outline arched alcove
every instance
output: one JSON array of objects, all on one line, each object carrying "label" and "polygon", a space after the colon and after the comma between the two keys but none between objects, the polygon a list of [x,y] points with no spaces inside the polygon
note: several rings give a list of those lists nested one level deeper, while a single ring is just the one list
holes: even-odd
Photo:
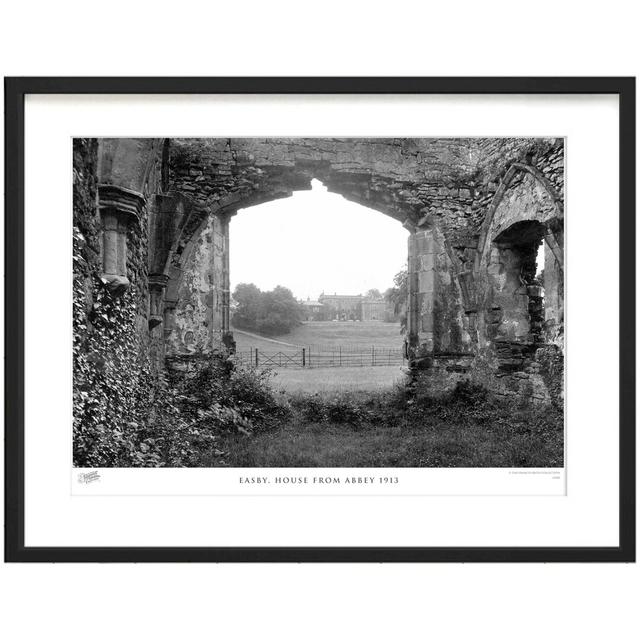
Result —
[{"label": "arched alcove", "polygon": [[490,327],[491,337],[528,342],[543,342],[559,319],[558,291],[561,286],[562,274],[548,242],[549,232],[548,227],[537,220],[521,220],[509,226],[494,238],[489,261],[488,270],[492,291],[491,307],[494,325]]}]

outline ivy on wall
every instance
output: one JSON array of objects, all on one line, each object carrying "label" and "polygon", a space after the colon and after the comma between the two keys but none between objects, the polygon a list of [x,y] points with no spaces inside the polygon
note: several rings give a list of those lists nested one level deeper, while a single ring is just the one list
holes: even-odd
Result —
[{"label": "ivy on wall", "polygon": [[135,329],[138,316],[135,289],[130,289],[121,297],[114,297],[95,274],[87,281],[88,264],[83,257],[84,238],[78,229],[74,227],[73,346],[74,383],[73,387],[74,417],[73,457],[75,467],[131,467],[198,466],[211,457],[226,455],[218,447],[221,435],[229,432],[249,435],[254,429],[269,427],[287,414],[286,408],[279,405],[268,386],[265,373],[239,370],[222,354],[208,357],[192,374],[169,381],[165,376],[151,370],[143,343]]},{"label": "ivy on wall", "polygon": [[154,382],[146,355],[142,351],[136,328],[137,309],[135,291],[131,288],[121,297],[113,297],[96,274],[92,272],[83,255],[84,238],[78,229],[74,228],[73,258],[74,264],[73,298],[74,442],[74,465],[79,466],[107,466],[130,463],[139,457],[131,434],[148,419],[154,395]]},{"label": "ivy on wall", "polygon": [[171,381],[150,362],[147,311],[147,211],[143,210],[136,224],[130,224],[127,236],[127,274],[132,284],[122,296],[112,295],[102,278],[100,217],[97,208],[97,164],[98,142],[93,139],[74,139],[73,262],[73,461],[75,467],[190,466],[201,464],[203,455],[224,455],[217,447],[221,432],[246,433],[283,415],[261,375],[251,372],[236,371],[224,357],[208,358],[204,370],[182,379]]},{"label": "ivy on wall", "polygon": [[146,314],[143,286],[146,246],[130,242],[129,262],[132,287],[120,298],[112,296],[101,279],[100,235],[101,231],[100,217],[97,208],[97,166],[98,140],[78,138],[73,141],[73,364],[73,397],[74,403],[73,426],[73,458],[75,466],[109,466],[139,462],[144,455],[134,434],[137,428],[147,420],[158,383],[151,374],[143,336],[140,330],[140,317]]}]

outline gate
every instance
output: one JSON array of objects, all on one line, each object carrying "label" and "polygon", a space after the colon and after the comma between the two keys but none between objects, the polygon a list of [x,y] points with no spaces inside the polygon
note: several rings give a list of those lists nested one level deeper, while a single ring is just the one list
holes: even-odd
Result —
[{"label": "gate", "polygon": [[337,346],[339,347],[303,347],[296,351],[287,351],[270,352],[255,348],[236,352],[234,360],[242,365],[260,368],[277,368],[281,367],[300,368],[357,367],[404,365],[406,361],[406,354],[404,349],[381,348],[373,346],[369,348]]}]

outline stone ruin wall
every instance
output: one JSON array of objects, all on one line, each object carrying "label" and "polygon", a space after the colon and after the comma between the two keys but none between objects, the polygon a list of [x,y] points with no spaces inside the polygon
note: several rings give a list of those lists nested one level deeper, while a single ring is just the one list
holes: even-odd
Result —
[{"label": "stone ruin wall", "polygon": [[164,301],[172,306],[164,329],[167,355],[204,353],[223,343],[223,324],[224,272],[223,257],[225,250],[225,235],[219,218],[211,216],[205,221],[202,229],[195,235],[183,266],[183,276],[177,290],[175,299]]},{"label": "stone ruin wall", "polygon": [[[82,303],[78,306],[79,320],[86,324],[85,339],[91,339],[95,326],[103,324],[104,319],[96,308],[96,302],[108,285],[105,279],[102,256],[105,250],[100,201],[101,179],[105,170],[104,165],[114,160],[105,149],[100,149],[100,141],[93,139],[75,139],[73,147],[74,153],[73,217],[74,235],[74,275],[82,287]],[[126,253],[125,263],[128,286],[123,295],[113,298],[106,313],[120,316],[120,329],[115,322],[109,328],[114,340],[125,333],[136,343],[137,356],[146,361],[151,339],[148,327],[149,282],[148,273],[148,206],[142,200],[135,213],[130,213],[121,231],[122,238],[121,243]],[[149,181],[142,168],[136,177],[132,171],[121,168],[128,190],[143,193],[146,199],[156,189],[153,180]]]},{"label": "stone ruin wall", "polygon": [[[148,208],[145,197],[122,202],[122,215],[115,213],[117,207],[113,192],[104,189],[101,180],[104,171],[105,151],[96,139],[74,139],[73,145],[73,390],[74,423],[79,429],[88,426],[98,429],[108,424],[117,430],[146,416],[153,401],[153,387],[158,371],[158,360],[153,357],[153,338],[148,325],[149,313],[148,242]],[[126,270],[127,288],[116,295],[112,293],[123,283],[114,278],[119,274],[105,273],[104,254],[109,248]],[[138,181],[130,174],[125,199],[132,193],[151,194],[156,187],[145,179]],[[108,218],[117,220],[113,228],[105,229],[104,221]]]},{"label": "stone ruin wall", "polygon": [[[560,199],[563,193],[563,141],[554,139],[253,139],[199,139],[88,141],[99,149],[99,169],[87,163],[85,170],[99,174],[97,183],[115,183],[145,197],[136,222],[127,226],[127,265],[137,318],[135,331],[153,366],[161,367],[166,357],[181,357],[223,348],[230,328],[225,313],[225,297],[228,293],[228,223],[239,209],[289,195],[295,190],[308,189],[312,178],[320,179],[329,190],[395,218],[410,230],[415,248],[408,263],[414,283],[412,350],[417,383],[434,394],[464,379],[480,380],[498,393],[544,401],[561,398],[563,286],[562,268],[548,250],[545,259],[545,287],[548,301],[544,340],[557,348],[530,344],[526,296],[517,296],[519,262],[495,241],[516,222],[533,221],[552,229],[556,244],[563,248],[563,211],[540,178],[526,170],[513,170],[514,163],[534,167]],[[96,209],[88,217],[98,229]],[[92,248],[94,262],[102,249]],[[83,158],[76,158],[77,168],[82,168]]]},{"label": "stone ruin wall", "polygon": [[[433,351],[425,355],[418,374],[419,385],[426,392],[437,394],[451,387],[456,381],[469,379],[490,387],[497,395],[517,397],[542,402],[562,402],[563,376],[563,270],[550,250],[545,250],[545,323],[540,336],[532,340],[529,321],[528,301],[519,278],[521,265],[514,259],[509,260],[509,248],[497,246],[501,233],[517,225],[538,221],[554,230],[550,241],[558,244],[563,255],[563,208],[554,201],[538,179],[526,170],[515,171],[502,195],[499,188],[513,163],[523,163],[536,168],[551,184],[557,195],[563,194],[564,168],[563,141],[557,140],[508,139],[479,141],[482,152],[478,165],[476,194],[473,212],[466,218],[467,226],[438,223],[434,237],[433,258]],[[479,246],[482,234],[488,235],[484,257]],[[498,202],[490,225],[487,217],[491,206]]]}]

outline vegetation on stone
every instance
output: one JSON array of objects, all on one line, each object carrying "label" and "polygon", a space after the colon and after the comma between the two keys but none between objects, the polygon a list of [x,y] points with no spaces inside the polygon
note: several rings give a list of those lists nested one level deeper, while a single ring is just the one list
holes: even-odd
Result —
[{"label": "vegetation on stone", "polygon": [[[74,465],[82,467],[117,466],[124,467],[200,466],[204,456],[222,456],[221,439],[226,434],[240,434],[245,437],[273,427],[289,415],[289,409],[272,390],[268,384],[269,372],[260,372],[238,368],[225,356],[219,355],[203,358],[199,366],[190,372],[161,377],[142,390],[152,392],[153,402],[146,405],[128,406],[124,408],[129,419],[117,423],[118,417],[110,414],[111,402],[105,407],[91,401],[92,394],[81,392],[85,410],[76,414],[74,440]],[[123,424],[119,429],[109,428],[113,424]]]}]

